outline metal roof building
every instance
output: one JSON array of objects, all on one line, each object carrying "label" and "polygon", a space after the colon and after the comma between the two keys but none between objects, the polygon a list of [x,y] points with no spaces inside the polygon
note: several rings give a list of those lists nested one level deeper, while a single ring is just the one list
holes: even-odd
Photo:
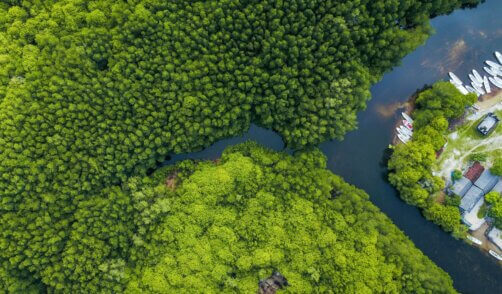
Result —
[{"label": "metal roof building", "polygon": [[492,191],[496,191],[497,192],[502,193],[502,179],[499,179],[498,183],[492,188]]},{"label": "metal roof building", "polygon": [[491,191],[498,182],[500,178],[494,175],[487,169],[486,168],[478,179],[474,184],[476,186],[482,190],[485,194]]},{"label": "metal roof building", "polygon": [[478,201],[478,200],[484,196],[484,191],[479,188],[475,186],[472,186],[467,192],[461,200],[460,208],[464,211],[469,212],[475,205]]},{"label": "metal roof building", "polygon": [[472,186],[473,185],[471,181],[465,177],[462,177],[462,178],[456,181],[455,181],[454,185],[450,188],[450,190],[452,193],[461,197],[463,197]]}]

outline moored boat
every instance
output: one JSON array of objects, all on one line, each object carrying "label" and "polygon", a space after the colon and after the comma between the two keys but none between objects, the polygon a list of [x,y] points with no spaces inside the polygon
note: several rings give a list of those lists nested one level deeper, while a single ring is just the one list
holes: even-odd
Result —
[{"label": "moored boat", "polygon": [[490,60],[488,60],[484,62],[489,66],[498,70],[502,68],[502,65],[497,63]]},{"label": "moored boat", "polygon": [[497,87],[502,89],[502,83],[500,83],[496,80],[494,79],[497,77],[490,77],[488,78],[491,83]]},{"label": "moored boat", "polygon": [[455,86],[463,95],[467,95],[469,93],[466,88],[462,85],[455,85]]},{"label": "moored boat", "polygon": [[481,84],[476,78],[473,74],[469,74],[469,78],[471,81],[471,83],[478,84],[476,85],[481,86]]},{"label": "moored boat", "polygon": [[468,85],[465,86],[465,87],[469,92],[473,93],[478,94],[474,88]]},{"label": "moored boat", "polygon": [[402,120],[403,125],[407,128],[412,131],[413,129],[413,127],[411,123],[410,123],[406,120]]},{"label": "moored boat", "polygon": [[403,118],[411,124],[413,124],[413,120],[409,115],[404,112],[401,113]]},{"label": "moored boat", "polygon": [[400,126],[399,129],[403,134],[411,137],[413,133],[413,132],[404,126]]},{"label": "moored boat", "polygon": [[499,63],[502,65],[502,55],[499,51],[495,51],[494,54]]},{"label": "moored boat", "polygon": [[479,83],[482,83],[483,82],[483,78],[482,77],[477,71],[478,70],[473,69],[472,72],[474,76]]},{"label": "moored boat", "polygon": [[405,143],[405,144],[409,141],[409,137],[407,138],[403,136],[400,134],[397,135],[397,136],[401,142]]},{"label": "moored boat", "polygon": [[473,242],[473,243],[478,245],[482,245],[482,241],[470,235],[467,235],[467,239],[468,239]]},{"label": "moored boat", "polygon": [[481,86],[477,84],[472,82],[471,84],[474,89],[481,95],[484,95],[485,93],[485,92],[482,88],[482,84]]},{"label": "moored boat", "polygon": [[486,92],[487,93],[491,93],[491,89],[488,78],[485,75],[483,78],[484,85]]},{"label": "moored boat", "polygon": [[489,250],[489,254],[491,255],[500,261],[502,261],[502,256],[494,251],[493,250]]},{"label": "moored boat", "polygon": [[486,71],[484,72],[486,72],[492,76],[496,76],[500,75],[500,73],[497,69],[490,67],[486,67],[486,66],[482,68]]},{"label": "moored boat", "polygon": [[454,84],[460,84],[460,85],[464,83],[452,72],[450,72],[448,73],[451,79],[453,80]]}]

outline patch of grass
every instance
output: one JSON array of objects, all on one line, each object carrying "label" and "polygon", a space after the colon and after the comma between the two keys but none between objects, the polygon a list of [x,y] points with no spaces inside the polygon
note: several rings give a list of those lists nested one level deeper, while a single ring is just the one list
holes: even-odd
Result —
[{"label": "patch of grass", "polygon": [[487,212],[487,208],[488,210],[486,203],[483,203],[479,210],[477,214],[477,217],[480,219],[484,218]]}]

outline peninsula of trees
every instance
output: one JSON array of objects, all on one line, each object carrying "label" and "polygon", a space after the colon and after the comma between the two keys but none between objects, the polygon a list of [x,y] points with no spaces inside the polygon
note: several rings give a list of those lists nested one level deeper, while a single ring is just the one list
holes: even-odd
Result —
[{"label": "peninsula of trees", "polygon": [[[431,31],[428,18],[477,1],[407,0],[364,1],[306,0],[278,1],[230,0],[189,1],[141,0],[116,1],[102,0],[3,0],[0,6],[0,289],[80,293],[117,291],[131,273],[122,271],[131,263],[140,265],[145,262],[131,253],[131,242],[144,242],[135,237],[150,233],[148,215],[138,224],[131,209],[132,195],[118,187],[145,175],[169,154],[199,150],[222,138],[242,133],[253,122],[277,131],[290,147],[297,148],[340,137],[356,126],[356,112],[364,108],[369,95],[369,87],[406,54],[424,41]],[[399,274],[399,264],[378,274],[386,278]],[[145,199],[138,206],[148,210],[164,209]],[[347,286],[354,277],[347,272],[338,278]],[[410,274],[402,275],[417,287],[425,287]],[[396,257],[382,255],[370,260],[391,261]],[[166,248],[163,264],[167,265],[171,248]],[[312,270],[311,276],[320,278],[323,273]],[[379,280],[368,273],[369,281]],[[188,261],[184,270],[192,269]]]}]

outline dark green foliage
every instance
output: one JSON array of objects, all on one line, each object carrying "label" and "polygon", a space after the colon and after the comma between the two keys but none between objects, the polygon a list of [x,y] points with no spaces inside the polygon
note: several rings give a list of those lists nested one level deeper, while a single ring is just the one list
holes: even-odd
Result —
[{"label": "dark green foliage", "polygon": [[491,173],[496,174],[494,175],[502,176],[502,157],[500,157],[495,159],[493,165],[490,169]]},{"label": "dark green foliage", "polygon": [[169,208],[167,215],[156,219],[157,229],[142,241],[141,252],[149,252],[145,262],[134,271],[137,275],[128,284],[126,293],[183,293],[198,289],[214,293],[231,292],[256,293],[259,281],[277,270],[287,278],[290,285],[286,289],[286,293],[334,292],[339,293],[401,292],[414,293],[445,293],[454,292],[449,278],[412,245],[410,241],[369,201],[365,193],[345,183],[325,169],[325,157],[317,150],[291,156],[266,150],[249,142],[227,149],[218,164],[205,164],[191,175],[181,180],[174,193],[167,188],[164,180],[142,186],[141,192],[153,196],[152,206],[164,201]]},{"label": "dark green foliage", "polygon": [[445,204],[451,206],[457,207],[458,208],[461,203],[461,197],[457,195],[453,195],[449,196],[446,196],[445,199]]},{"label": "dark green foliage", "polygon": [[469,155],[469,160],[474,161],[485,162],[487,158],[487,154],[483,153],[471,153],[473,154]]},{"label": "dark green foliage", "polygon": [[458,180],[462,178],[462,171],[458,170],[454,170],[452,174],[452,180],[454,181]]},{"label": "dark green foliage", "polygon": [[[437,192],[444,188],[444,183],[442,179],[432,175],[432,168],[436,158],[436,153],[446,142],[444,135],[448,128],[448,120],[461,117],[464,113],[466,107],[473,104],[476,98],[474,94],[462,95],[454,86],[447,82],[437,82],[432,87],[425,90],[419,94],[416,100],[417,107],[412,114],[415,119],[413,141],[407,144],[398,145],[388,163],[390,183],[395,186],[403,200],[410,204],[422,208],[426,218],[434,222],[457,237],[461,237],[465,230],[465,226],[460,223],[460,213],[457,206],[452,204],[458,201],[451,199],[446,199],[446,207],[436,202]],[[454,171],[453,179],[459,179],[463,174],[459,171]]]},{"label": "dark green foliage", "polygon": [[163,206],[150,208],[151,195],[137,194],[131,200],[111,186],[123,183],[130,177],[141,176],[169,154],[198,150],[222,138],[242,133],[253,122],[279,131],[289,146],[296,147],[315,144],[331,138],[339,138],[356,126],[356,112],[364,108],[369,95],[369,87],[406,54],[423,42],[430,32],[427,17],[448,11],[469,1],[332,1],[239,1],[235,0],[203,1],[131,0],[127,1],[43,0],[23,1],[9,0],[0,2],[0,243],[1,281],[13,289],[21,285],[39,285],[39,280],[51,290],[79,293],[115,292],[127,277],[124,266],[132,258],[141,259],[141,254],[128,252],[128,243],[148,233],[150,217],[141,220],[133,219],[130,214],[163,215],[168,208]]}]

